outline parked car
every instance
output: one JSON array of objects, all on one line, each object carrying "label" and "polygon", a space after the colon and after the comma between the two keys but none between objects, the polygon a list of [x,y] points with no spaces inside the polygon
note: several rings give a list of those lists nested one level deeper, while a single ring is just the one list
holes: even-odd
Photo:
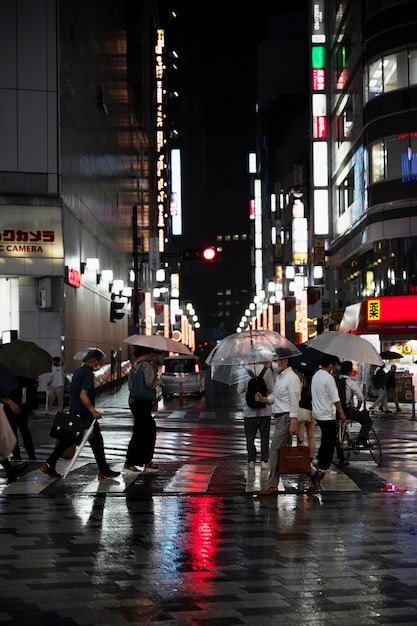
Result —
[{"label": "parked car", "polygon": [[161,372],[161,378],[163,382],[162,392],[165,399],[181,393],[189,395],[194,394],[199,397],[203,396],[205,389],[205,374],[202,372],[201,363],[198,357],[189,355],[191,356],[182,356],[166,357],[163,362]]}]

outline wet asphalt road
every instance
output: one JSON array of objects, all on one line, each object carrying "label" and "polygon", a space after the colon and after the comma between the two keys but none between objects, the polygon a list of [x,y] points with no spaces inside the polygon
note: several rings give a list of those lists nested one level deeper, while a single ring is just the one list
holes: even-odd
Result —
[{"label": "wet asphalt road", "polygon": [[[155,460],[160,466],[159,474],[124,475],[113,481],[98,481],[95,463],[88,446],[66,480],[51,481],[38,468],[54,445],[48,434],[51,421],[40,412],[30,419],[39,461],[30,463],[28,474],[11,485],[0,484],[0,618],[4,623],[79,626],[121,624],[309,624],[320,625],[417,624],[416,584],[417,558],[416,495],[417,487],[417,425],[407,405],[402,413],[377,417],[374,423],[383,445],[383,467],[377,467],[367,454],[354,459],[345,469],[334,468],[323,482],[323,490],[311,496],[304,493],[307,477],[281,477],[279,496],[256,498],[256,492],[266,479],[266,472],[247,470],[243,425],[240,412],[230,408],[214,409],[212,401],[185,398],[161,405],[156,417],[158,430]],[[102,428],[108,457],[114,469],[121,469],[132,425],[123,388],[119,393],[98,398],[104,414]]]}]

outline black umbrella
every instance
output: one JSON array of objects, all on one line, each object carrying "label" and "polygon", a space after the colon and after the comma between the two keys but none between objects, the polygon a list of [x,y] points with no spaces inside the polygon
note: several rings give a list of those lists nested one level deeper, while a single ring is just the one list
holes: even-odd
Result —
[{"label": "black umbrella", "polygon": [[4,398],[8,397],[11,392],[16,388],[21,386],[19,380],[11,373],[7,367],[0,363],[0,397]]},{"label": "black umbrella", "polygon": [[311,347],[309,347],[304,344],[300,344],[296,346],[300,350],[301,354],[296,356],[292,358],[292,366],[297,369],[308,373],[313,374],[319,369],[320,369],[322,357],[323,357],[324,353]]},{"label": "black umbrella", "polygon": [[403,358],[403,354],[402,356],[400,353],[392,351],[384,351],[380,353],[381,358],[387,360],[393,360]]}]

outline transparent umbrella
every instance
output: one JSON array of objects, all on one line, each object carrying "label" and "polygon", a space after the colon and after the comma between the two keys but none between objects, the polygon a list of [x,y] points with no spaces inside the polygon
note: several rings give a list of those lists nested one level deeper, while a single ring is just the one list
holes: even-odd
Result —
[{"label": "transparent umbrella", "polygon": [[225,337],[208,355],[206,362],[211,368],[211,379],[231,385],[246,377],[245,365],[258,362],[269,362],[280,356],[295,356],[300,354],[299,350],[292,342],[275,331],[263,330],[248,330]]}]

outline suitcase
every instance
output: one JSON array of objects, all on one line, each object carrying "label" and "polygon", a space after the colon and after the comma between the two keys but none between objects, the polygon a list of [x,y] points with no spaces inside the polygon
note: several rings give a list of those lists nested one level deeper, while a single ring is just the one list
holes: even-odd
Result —
[{"label": "suitcase", "polygon": [[85,430],[89,428],[90,424],[90,419],[82,417],[78,415],[59,411],[56,415],[50,431],[50,437],[60,440],[65,440],[69,446],[80,443],[83,437]]},{"label": "suitcase", "polygon": [[288,445],[280,448],[279,453],[279,468],[278,470],[279,474],[311,474],[310,450],[309,447],[300,444],[295,446]]}]

